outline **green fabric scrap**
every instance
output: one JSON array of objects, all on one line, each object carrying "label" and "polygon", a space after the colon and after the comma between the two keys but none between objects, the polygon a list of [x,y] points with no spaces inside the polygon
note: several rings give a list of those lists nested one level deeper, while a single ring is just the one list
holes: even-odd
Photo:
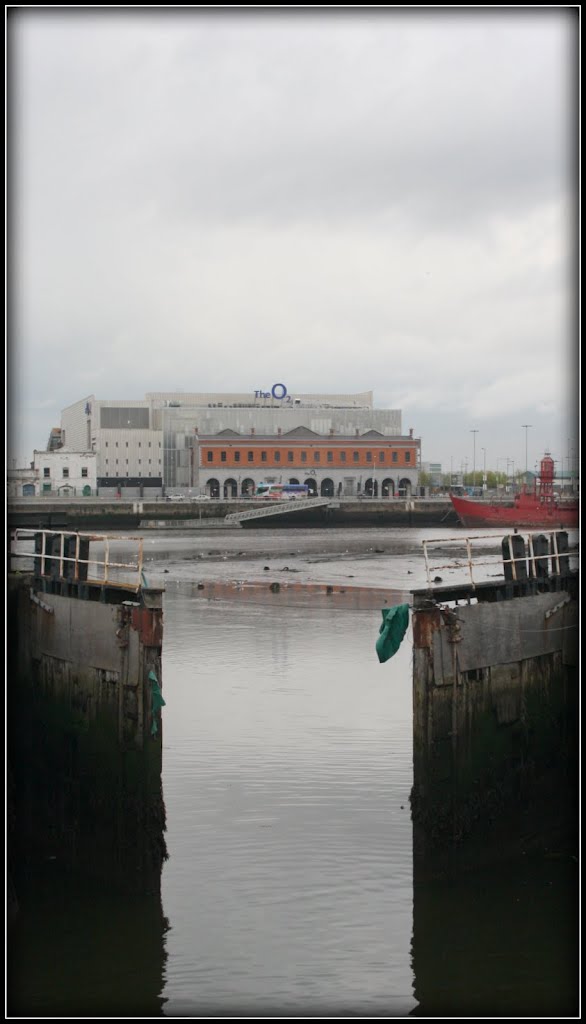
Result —
[{"label": "green fabric scrap", "polygon": [[407,629],[409,618],[409,604],[402,604],[382,610],[382,622],[379,632],[379,636],[376,642],[376,650],[379,662],[383,663],[390,659],[399,648]]},{"label": "green fabric scrap", "polygon": [[158,732],[157,717],[157,713],[160,713],[160,709],[166,704],[159,686],[156,674],[151,670],[148,677],[151,684],[151,698],[153,718],[151,729],[151,735],[156,736]]}]

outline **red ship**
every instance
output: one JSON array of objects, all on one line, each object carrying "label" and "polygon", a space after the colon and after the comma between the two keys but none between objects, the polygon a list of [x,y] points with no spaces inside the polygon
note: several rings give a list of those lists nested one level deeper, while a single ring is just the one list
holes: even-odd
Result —
[{"label": "red ship", "polygon": [[466,527],[526,527],[540,529],[577,528],[579,523],[579,503],[575,500],[559,501],[554,493],[553,487],[554,475],[554,461],[548,453],[541,461],[539,478],[532,493],[528,492],[526,487],[509,502],[495,502],[465,498],[450,494],[451,501],[461,523]]}]

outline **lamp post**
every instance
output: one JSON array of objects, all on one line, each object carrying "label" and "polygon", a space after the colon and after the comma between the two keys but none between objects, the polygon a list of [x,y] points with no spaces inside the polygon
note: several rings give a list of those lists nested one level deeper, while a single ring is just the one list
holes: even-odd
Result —
[{"label": "lamp post", "polygon": [[[508,463],[508,457],[497,457],[496,463],[497,467],[497,477],[499,473],[499,463],[502,462]],[[507,466],[507,472],[508,470],[508,465]],[[497,486],[499,486],[498,484],[497,482]]]},{"label": "lamp post", "polygon": [[525,482],[527,485],[528,461],[528,429],[533,426],[529,424],[525,424],[521,426],[525,429],[526,437],[525,448],[526,450],[525,455],[526,453],[525,466]]},{"label": "lamp post", "polygon": [[486,485],[487,481],[486,476],[486,448],[482,447],[481,450],[483,453],[483,491],[486,490]]},{"label": "lamp post", "polygon": [[478,432],[478,428],[470,430],[473,434],[473,463],[472,482],[472,486],[475,487],[475,451],[476,435]]}]

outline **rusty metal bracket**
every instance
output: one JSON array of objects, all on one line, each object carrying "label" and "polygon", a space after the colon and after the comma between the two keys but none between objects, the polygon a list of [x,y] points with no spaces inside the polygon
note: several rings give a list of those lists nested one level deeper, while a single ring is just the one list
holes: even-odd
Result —
[{"label": "rusty metal bracket", "polygon": [[48,614],[54,615],[54,609],[45,603],[36,596],[32,588],[30,590],[30,600]]},{"label": "rusty metal bracket", "polygon": [[572,600],[571,596],[566,594],[566,597],[551,608],[546,611],[544,616],[546,620],[552,616]]},{"label": "rusty metal bracket", "polygon": [[454,610],[446,606],[440,606],[440,613],[446,627],[447,633],[447,642],[453,644],[461,642],[463,638],[461,632],[460,622],[462,621],[456,614]]}]

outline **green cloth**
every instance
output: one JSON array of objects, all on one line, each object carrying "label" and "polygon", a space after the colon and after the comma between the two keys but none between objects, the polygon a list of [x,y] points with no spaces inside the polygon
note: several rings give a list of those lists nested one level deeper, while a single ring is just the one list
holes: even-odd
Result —
[{"label": "green cloth", "polygon": [[166,703],[162,695],[155,672],[151,670],[148,677],[151,683],[152,706],[153,722],[152,720],[151,732],[152,736],[157,735],[158,731],[157,720],[157,714]]},{"label": "green cloth", "polygon": [[379,636],[376,642],[376,650],[379,662],[383,663],[390,659],[397,651],[401,643],[407,629],[409,618],[409,604],[402,604],[381,610],[383,620],[379,632]]}]

